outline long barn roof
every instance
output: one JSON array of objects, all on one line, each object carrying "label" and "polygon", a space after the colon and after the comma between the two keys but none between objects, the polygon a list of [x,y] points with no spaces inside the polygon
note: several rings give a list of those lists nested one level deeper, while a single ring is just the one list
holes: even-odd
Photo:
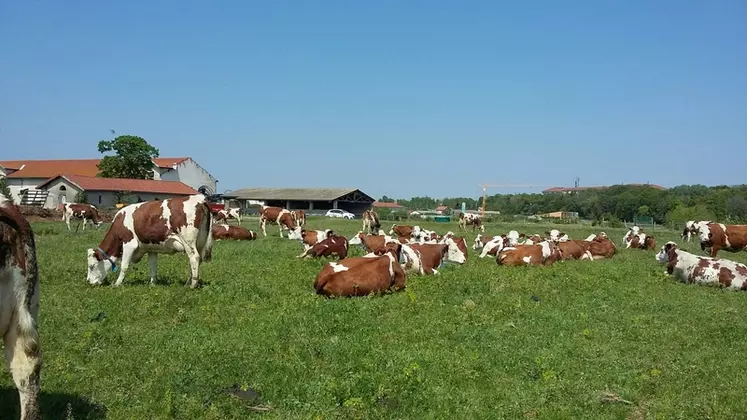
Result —
[{"label": "long barn roof", "polygon": [[302,201],[332,201],[356,192],[373,202],[374,200],[364,193],[357,189],[353,188],[244,188],[225,193],[223,197],[230,198],[264,200],[279,200]]}]

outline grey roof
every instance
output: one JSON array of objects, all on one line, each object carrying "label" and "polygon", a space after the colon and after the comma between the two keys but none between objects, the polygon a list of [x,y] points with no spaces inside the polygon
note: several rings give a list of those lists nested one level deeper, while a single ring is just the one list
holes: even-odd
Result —
[{"label": "grey roof", "polygon": [[243,199],[266,200],[288,200],[321,201],[327,200],[331,201],[359,190],[355,188],[243,188],[226,193],[223,197]]}]

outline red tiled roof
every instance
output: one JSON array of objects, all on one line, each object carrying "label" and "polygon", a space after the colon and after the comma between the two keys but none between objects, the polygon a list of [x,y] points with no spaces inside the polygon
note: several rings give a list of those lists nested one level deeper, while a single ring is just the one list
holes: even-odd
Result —
[{"label": "red tiled roof", "polygon": [[444,205],[440,205],[435,208],[436,211],[444,211],[449,209],[449,207]]},{"label": "red tiled roof", "polygon": [[[98,166],[100,159],[61,159],[59,160],[18,160],[0,161],[0,166],[10,169],[17,170],[7,176],[10,178],[49,178],[61,173],[95,177],[99,171]],[[159,158],[153,159],[155,165],[162,168],[169,168],[190,158],[181,156],[180,158]]]},{"label": "red tiled roof", "polygon": [[373,203],[372,204],[373,207],[384,208],[404,208],[404,207],[396,203],[383,202],[379,202],[377,201]]},{"label": "red tiled roof", "polygon": [[177,181],[151,180],[94,177],[65,174],[60,174],[52,177],[36,188],[43,190],[44,186],[61,177],[74,184],[86,191],[128,191],[136,193],[154,193],[180,195],[188,195],[197,194],[197,191],[181,182]]},{"label": "red tiled roof", "polygon": [[177,165],[189,159],[189,157],[181,157],[177,158],[156,158],[152,161],[160,168],[173,168],[173,166]]},{"label": "red tiled roof", "polygon": [[[545,190],[542,192],[568,192],[581,191],[595,189],[600,189],[609,188],[609,186],[591,186],[587,187],[553,187]],[[654,184],[649,184],[633,183],[631,184],[621,184],[619,185],[632,186],[649,186],[658,189],[662,190],[667,188],[662,186]]]}]

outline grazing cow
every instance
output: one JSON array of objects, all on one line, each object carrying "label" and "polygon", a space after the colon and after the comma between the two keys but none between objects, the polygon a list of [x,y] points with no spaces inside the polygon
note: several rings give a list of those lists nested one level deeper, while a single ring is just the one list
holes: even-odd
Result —
[{"label": "grazing cow", "polygon": [[359,245],[367,252],[373,252],[378,249],[384,247],[388,243],[393,242],[397,242],[397,239],[387,235],[368,235],[361,231],[349,240],[349,245]]},{"label": "grazing cow", "polygon": [[70,222],[71,218],[81,219],[82,221],[83,230],[84,230],[89,219],[93,225],[99,228],[103,221],[96,207],[92,205],[83,203],[67,203],[64,204],[62,220],[66,222],[69,232],[71,229]]},{"label": "grazing cow", "polygon": [[326,257],[335,256],[339,259],[345,259],[347,256],[349,243],[348,245],[348,239],[343,236],[332,234],[330,236],[308,248],[304,253],[299,256],[299,258],[313,257],[318,258],[323,256]]},{"label": "grazing cow", "polygon": [[660,252],[656,256],[656,260],[667,265],[667,273],[674,276],[679,281],[685,283],[693,283],[707,285],[714,285],[731,290],[747,290],[747,266],[727,259],[698,256],[677,248],[676,243],[670,241],[662,247]]},{"label": "grazing cow", "polygon": [[563,242],[570,240],[569,236],[566,234],[556,229],[551,229],[553,230],[547,231],[545,232],[547,236],[547,239],[556,243]]},{"label": "grazing cow", "polygon": [[241,212],[240,208],[230,208],[228,209],[222,209],[218,211],[215,215],[215,221],[224,221],[227,223],[229,219],[235,219],[240,225],[241,221]]},{"label": "grazing cow", "polygon": [[302,210],[294,210],[292,211],[291,212],[291,216],[294,221],[296,224],[296,226],[301,226],[301,227],[305,226],[306,219],[306,215],[304,211]]},{"label": "grazing cow", "polygon": [[417,226],[401,225],[394,224],[390,230],[388,235],[395,235],[401,238],[410,238],[413,236],[413,232],[417,232],[421,229]]},{"label": "grazing cow", "polygon": [[626,248],[634,248],[646,250],[655,250],[656,244],[654,236],[648,235],[645,233],[639,233],[641,234],[631,236],[626,243]]},{"label": "grazing cow", "polygon": [[365,232],[367,230],[372,234],[378,234],[381,227],[379,216],[373,209],[364,211],[362,218],[363,222],[363,226],[362,230]]},{"label": "grazing cow", "polygon": [[580,260],[593,260],[593,255],[589,252],[587,248],[588,244],[585,241],[573,240],[562,242],[558,242],[557,245],[561,251],[563,260],[571,260],[575,259]]},{"label": "grazing cow", "polygon": [[405,286],[406,276],[404,271],[398,262],[401,258],[401,244],[397,250],[392,252],[385,252],[381,257],[372,253],[362,257],[352,257],[336,262],[329,262],[324,266],[315,279],[314,286],[316,293],[328,296],[364,296],[374,293],[384,293],[390,290],[402,290]]},{"label": "grazing cow", "polygon": [[116,213],[113,221],[104,238],[96,249],[87,249],[88,280],[91,285],[101,284],[110,272],[120,271],[114,286],[121,286],[130,264],[139,262],[146,253],[150,268],[150,284],[156,283],[157,261],[158,253],[186,253],[189,260],[191,277],[186,284],[194,288],[199,287],[199,266],[201,262],[211,261],[213,240],[212,229],[212,218],[206,197],[200,193],[191,196],[144,202],[125,206]]},{"label": "grazing cow", "polygon": [[718,251],[722,249],[729,252],[737,252],[743,250],[747,250],[747,225],[728,225],[717,223],[705,223],[699,225],[699,232],[701,249],[709,253],[711,257],[716,257]]},{"label": "grazing cow", "polygon": [[538,244],[528,245],[519,245],[515,247],[508,247],[503,249],[497,256],[496,261],[499,265],[515,266],[528,265],[551,265],[555,262],[563,258],[561,249],[552,241],[544,241]]},{"label": "grazing cow", "polygon": [[270,223],[276,223],[278,226],[281,239],[283,236],[283,230],[292,230],[296,228],[296,224],[291,213],[287,209],[280,207],[274,207],[261,205],[259,223],[264,236],[267,236],[266,229],[266,224],[269,220]]},{"label": "grazing cow", "polygon": [[480,215],[472,213],[460,213],[458,224],[459,224],[459,229],[466,232],[466,225],[472,225],[473,233],[475,230],[475,228],[479,228],[480,232],[484,232],[485,229],[481,219]]},{"label": "grazing cow", "polygon": [[[38,332],[39,286],[35,241],[31,226],[15,205],[0,193],[0,336],[4,338],[5,359],[19,394],[21,420],[41,419],[39,404],[40,384],[40,374],[42,366],[42,357]],[[9,410],[7,398],[3,403],[2,411]]]},{"label": "grazing cow", "polygon": [[256,232],[250,231],[243,227],[232,225],[222,224],[220,225],[213,225],[212,228],[213,239],[216,240],[228,239],[237,240],[255,240],[257,236]]}]

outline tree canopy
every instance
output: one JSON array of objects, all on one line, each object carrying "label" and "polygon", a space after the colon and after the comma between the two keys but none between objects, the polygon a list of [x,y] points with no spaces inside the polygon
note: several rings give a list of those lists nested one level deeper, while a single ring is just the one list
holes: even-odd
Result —
[{"label": "tree canopy", "polygon": [[[607,188],[583,190],[569,194],[561,193],[491,195],[486,198],[486,210],[497,210],[504,214],[513,215],[532,215],[559,211],[578,212],[580,217],[588,220],[617,219],[632,221],[634,216],[650,216],[658,223],[681,224],[689,220],[714,220],[735,223],[747,222],[747,185],[727,186],[682,185],[668,189],[660,189],[649,186],[616,185]],[[481,198],[451,198],[435,199],[428,196],[397,200],[397,203],[409,209],[431,209],[441,203],[455,209],[460,208],[461,202],[465,202],[468,209],[478,210],[481,205]]]},{"label": "tree canopy", "polygon": [[158,149],[149,144],[145,139],[137,136],[125,135],[121,135],[112,140],[103,140],[98,143],[98,149],[100,153],[114,152],[114,155],[105,156],[98,165],[100,177],[115,178],[153,179],[153,164],[152,159],[158,157],[159,153]]}]

